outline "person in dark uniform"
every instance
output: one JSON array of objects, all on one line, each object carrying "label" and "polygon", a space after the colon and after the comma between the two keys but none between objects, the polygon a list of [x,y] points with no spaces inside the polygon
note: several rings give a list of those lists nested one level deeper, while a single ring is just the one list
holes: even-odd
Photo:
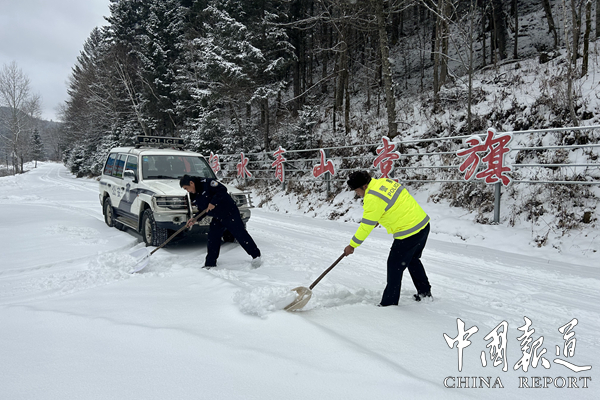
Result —
[{"label": "person in dark uniform", "polygon": [[[252,258],[252,265],[255,269],[261,265],[261,253],[256,244],[245,228],[239,210],[224,185],[215,179],[194,177],[185,174],[180,180],[180,186],[189,193],[193,204],[197,206],[199,213],[208,208],[207,215],[213,217],[209,228],[206,258],[204,268],[208,269],[216,266],[220,251],[221,238],[226,228]],[[187,222],[188,228],[193,225],[192,218]]]}]

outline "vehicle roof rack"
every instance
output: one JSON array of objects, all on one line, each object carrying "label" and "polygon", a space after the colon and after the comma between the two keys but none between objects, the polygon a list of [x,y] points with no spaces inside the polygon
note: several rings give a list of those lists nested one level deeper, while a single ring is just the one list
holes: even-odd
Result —
[{"label": "vehicle roof rack", "polygon": [[136,148],[144,147],[161,148],[176,148],[183,151],[184,143],[184,139],[180,138],[169,137],[165,137],[147,136],[141,135],[136,137],[137,141]]}]

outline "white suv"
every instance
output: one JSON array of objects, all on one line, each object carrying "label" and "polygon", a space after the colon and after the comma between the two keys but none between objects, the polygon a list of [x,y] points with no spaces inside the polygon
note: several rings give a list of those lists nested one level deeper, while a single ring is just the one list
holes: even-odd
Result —
[{"label": "white suv", "polygon": [[[118,147],[111,150],[104,165],[103,171],[99,181],[99,196],[103,209],[104,218],[107,225],[121,229],[128,227],[140,233],[147,245],[158,246],[167,239],[171,231],[178,230],[198,211],[196,207],[191,205],[189,194],[179,186],[179,179],[185,174],[195,177],[217,178],[203,156],[198,153],[163,147],[183,144],[182,139],[139,136],[137,140],[141,143],[134,147]],[[243,192],[229,185],[225,185],[240,211],[244,224],[250,217],[252,205],[249,192]],[[204,217],[191,230],[196,232],[208,232],[211,217]],[[224,240],[231,240],[225,232]]]}]

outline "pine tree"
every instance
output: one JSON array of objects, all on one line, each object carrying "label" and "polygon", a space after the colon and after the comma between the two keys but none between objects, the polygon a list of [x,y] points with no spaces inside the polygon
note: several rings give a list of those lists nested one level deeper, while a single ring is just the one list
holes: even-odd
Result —
[{"label": "pine tree", "polygon": [[222,4],[218,1],[210,1],[204,10],[197,10],[193,20],[198,24],[193,27],[192,35],[186,43],[185,68],[179,80],[188,97],[180,98],[178,109],[194,110],[188,120],[189,136],[193,143],[210,143],[209,150],[218,151],[218,138],[224,132],[231,132],[228,127],[219,127],[217,121],[227,118],[239,136],[244,134],[243,121],[244,110],[251,98],[257,77],[267,64],[262,51],[253,44],[252,35],[247,26],[230,15],[226,8],[241,13],[242,2],[229,1]]},{"label": "pine tree", "polygon": [[44,148],[39,132],[40,131],[36,128],[35,127],[32,137],[32,141],[31,145],[32,151],[32,157],[35,162],[35,168],[37,168],[37,161],[42,159],[44,156]]},{"label": "pine tree", "polygon": [[145,134],[174,136],[182,124],[175,107],[180,94],[176,84],[177,72],[181,67],[181,58],[184,40],[184,22],[188,13],[188,8],[181,5],[183,2],[179,0],[152,0],[148,1],[134,0],[116,0],[110,5],[111,15],[108,19],[110,23],[110,34],[117,47],[117,65],[122,82],[128,89],[130,103],[135,110],[137,118]]},{"label": "pine tree", "polygon": [[[63,111],[62,141],[66,143],[65,159],[70,160],[67,164],[75,173],[90,174],[91,160],[82,156],[77,159],[76,167],[72,166],[73,154],[82,154],[82,148],[96,149],[105,136],[110,134],[113,129],[120,124],[127,109],[119,99],[119,86],[115,77],[114,63],[111,62],[112,53],[112,47],[104,30],[94,29],[86,41],[74,67],[68,83],[68,92],[69,96]],[[81,146],[80,150],[74,151],[77,146]]]}]

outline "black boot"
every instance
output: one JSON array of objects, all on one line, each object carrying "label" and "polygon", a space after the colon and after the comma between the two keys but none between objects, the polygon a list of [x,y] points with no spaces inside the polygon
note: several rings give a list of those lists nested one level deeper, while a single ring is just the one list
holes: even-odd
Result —
[{"label": "black boot", "polygon": [[433,300],[433,298],[430,291],[429,291],[425,293],[421,293],[415,294],[413,296],[415,301],[420,301],[423,299],[427,299],[431,301]]}]

